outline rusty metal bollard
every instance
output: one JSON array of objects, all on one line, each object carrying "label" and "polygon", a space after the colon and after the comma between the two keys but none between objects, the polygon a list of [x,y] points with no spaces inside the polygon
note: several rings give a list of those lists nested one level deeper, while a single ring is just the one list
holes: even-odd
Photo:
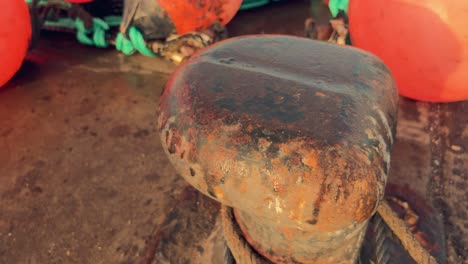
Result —
[{"label": "rusty metal bollard", "polygon": [[162,143],[171,162],[182,176],[198,190],[225,205],[234,208],[235,217],[246,240],[262,255],[275,263],[353,263],[357,258],[367,223],[383,198],[390,161],[390,153],[395,133],[398,96],[392,76],[382,62],[372,55],[358,50],[297,37],[265,35],[240,37],[221,42],[197,54],[175,72],[167,84],[161,98],[159,124]]}]

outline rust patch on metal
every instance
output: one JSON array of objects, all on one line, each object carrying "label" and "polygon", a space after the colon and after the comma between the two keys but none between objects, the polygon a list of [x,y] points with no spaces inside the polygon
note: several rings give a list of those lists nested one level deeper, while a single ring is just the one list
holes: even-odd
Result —
[{"label": "rust patch on metal", "polygon": [[[161,113],[159,122],[163,145],[174,152],[167,152],[171,161],[186,180],[207,195],[227,205],[249,214],[254,218],[260,217],[276,223],[284,230],[295,228],[308,235],[321,233],[330,234],[354,226],[363,225],[373,214],[383,196],[389,164],[390,153],[395,133],[397,93],[391,75],[383,64],[373,56],[351,48],[345,48],[301,38],[280,36],[248,36],[221,42],[198,54],[178,69],[169,81],[161,98],[160,107]],[[262,242],[255,248],[268,257],[267,247]],[[288,251],[278,243],[279,256]],[[180,159],[181,151],[190,154]],[[280,239],[288,240],[291,232]],[[193,168],[195,176],[191,175],[189,168]],[[297,259],[302,263],[307,260]]]}]

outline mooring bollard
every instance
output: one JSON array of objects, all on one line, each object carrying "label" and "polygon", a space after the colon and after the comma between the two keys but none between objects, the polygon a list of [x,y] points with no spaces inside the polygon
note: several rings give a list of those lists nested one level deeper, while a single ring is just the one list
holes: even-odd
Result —
[{"label": "mooring bollard", "polygon": [[398,96],[392,76],[382,62],[373,55],[354,49],[297,37],[263,35],[239,37],[220,42],[194,56],[172,75],[161,97],[159,125],[163,146],[171,162],[182,176],[198,190],[225,205],[233,208],[236,221],[249,244],[260,254],[274,263],[353,263],[357,258],[367,223],[383,198],[389,166],[391,147],[394,139]]}]

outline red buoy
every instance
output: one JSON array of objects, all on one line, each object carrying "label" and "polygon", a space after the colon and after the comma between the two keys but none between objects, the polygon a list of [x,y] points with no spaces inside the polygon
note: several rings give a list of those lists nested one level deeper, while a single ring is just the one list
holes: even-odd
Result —
[{"label": "red buoy", "polygon": [[460,0],[351,0],[349,4],[349,18],[351,38],[353,45],[373,53],[380,57],[390,69],[396,80],[400,94],[413,99],[432,102],[447,102],[464,100],[468,99],[468,24],[466,20],[468,13],[468,0]]},{"label": "red buoy", "polygon": [[28,6],[24,0],[0,0],[0,6],[3,6],[0,10],[0,56],[1,60],[0,67],[0,87],[9,81],[20,68],[28,50],[32,33],[30,16]]},{"label": "red buoy", "polygon": [[158,1],[161,6],[168,14],[175,26],[178,34],[183,34],[208,28],[214,24],[217,21],[224,26],[232,19],[239,9],[242,3],[242,0],[214,0],[202,1],[198,0],[194,1],[180,0],[153,0]]}]

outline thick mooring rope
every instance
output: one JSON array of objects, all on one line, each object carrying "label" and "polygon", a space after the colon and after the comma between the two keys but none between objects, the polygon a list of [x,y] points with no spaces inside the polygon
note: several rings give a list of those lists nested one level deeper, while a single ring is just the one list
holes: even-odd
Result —
[{"label": "thick mooring rope", "polygon": [[223,205],[221,209],[221,216],[224,232],[224,236],[226,243],[230,250],[237,264],[272,264],[270,262],[257,253],[243,237],[239,227],[236,222],[231,208]]},{"label": "thick mooring rope", "polygon": [[405,249],[418,264],[436,264],[437,262],[434,257],[429,254],[424,248],[416,239],[405,223],[405,222],[400,219],[392,209],[388,203],[384,200],[378,208],[378,212],[381,217],[399,239]]},{"label": "thick mooring rope", "polygon": [[[256,252],[245,239],[242,235],[239,227],[236,222],[231,208],[223,205],[221,211],[221,216],[224,232],[224,237],[229,248],[237,264],[271,264],[271,262],[267,260]],[[384,200],[377,210],[379,214],[385,222],[399,239],[403,247],[418,264],[437,264],[437,262],[433,256],[431,256],[417,240],[409,229],[405,222],[400,219],[393,210],[388,203]]]}]

